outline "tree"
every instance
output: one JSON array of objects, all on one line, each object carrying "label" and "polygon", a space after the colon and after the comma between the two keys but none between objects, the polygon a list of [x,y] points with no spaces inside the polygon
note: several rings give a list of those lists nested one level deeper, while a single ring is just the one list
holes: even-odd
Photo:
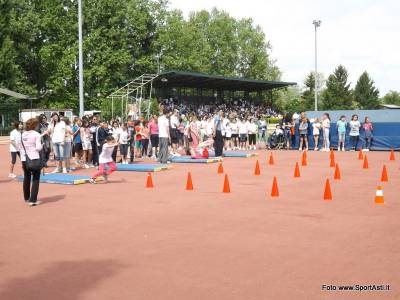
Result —
[{"label": "tree", "polygon": [[389,91],[382,99],[385,104],[389,104],[400,105],[400,93],[396,91]]},{"label": "tree", "polygon": [[[276,80],[280,78],[280,72],[270,54],[271,47],[260,27],[254,25],[251,19],[239,20],[220,10],[192,12],[186,21],[181,11],[168,9],[168,0],[84,0],[83,5],[83,51],[85,108],[106,108],[107,96],[119,85],[144,73],[156,73],[158,59],[165,70],[177,69],[187,71],[194,71],[227,76],[238,76]],[[0,0],[0,85],[34,96],[46,93],[37,105],[50,108],[71,108],[76,111],[78,107],[78,79],[77,0]]]},{"label": "tree", "polygon": [[322,94],[322,99],[323,109],[327,110],[348,109],[353,109],[352,96],[350,88],[350,83],[347,83],[348,77],[348,73],[344,66],[340,65],[335,69],[334,73],[329,76],[326,82],[326,88]]},{"label": "tree", "polygon": [[358,80],[354,90],[354,99],[359,109],[376,109],[380,108],[379,91],[375,88],[373,80],[369,76],[365,70],[362,74]]}]

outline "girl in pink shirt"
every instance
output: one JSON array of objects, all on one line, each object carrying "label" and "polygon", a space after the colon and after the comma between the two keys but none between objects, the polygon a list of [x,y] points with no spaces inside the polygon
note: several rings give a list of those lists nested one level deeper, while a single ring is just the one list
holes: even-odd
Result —
[{"label": "girl in pink shirt", "polygon": [[154,115],[148,125],[150,132],[150,138],[152,150],[152,158],[155,159],[158,155],[159,134],[158,119],[159,118],[155,115]]}]

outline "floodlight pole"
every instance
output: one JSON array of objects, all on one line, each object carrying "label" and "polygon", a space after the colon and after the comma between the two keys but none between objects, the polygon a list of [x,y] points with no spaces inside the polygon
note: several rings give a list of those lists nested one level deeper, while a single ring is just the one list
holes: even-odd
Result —
[{"label": "floodlight pole", "polygon": [[314,80],[315,88],[314,86],[315,98],[315,111],[318,111],[318,80],[317,57],[317,29],[321,24],[321,20],[315,20],[314,19],[313,24],[315,28],[315,69]]},{"label": "floodlight pole", "polygon": [[79,59],[78,57],[79,63],[78,61],[79,67],[79,116],[83,118],[84,110],[84,97],[83,76],[83,48],[82,27],[82,0],[78,0],[78,25],[79,47]]}]

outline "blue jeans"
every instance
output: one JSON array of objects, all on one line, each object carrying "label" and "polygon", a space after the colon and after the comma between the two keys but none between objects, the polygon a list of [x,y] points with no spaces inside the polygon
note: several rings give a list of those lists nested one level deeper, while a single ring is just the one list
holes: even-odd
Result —
[{"label": "blue jeans", "polygon": [[63,143],[53,143],[53,151],[54,149],[55,160],[59,161],[63,161],[64,157],[64,147]]}]

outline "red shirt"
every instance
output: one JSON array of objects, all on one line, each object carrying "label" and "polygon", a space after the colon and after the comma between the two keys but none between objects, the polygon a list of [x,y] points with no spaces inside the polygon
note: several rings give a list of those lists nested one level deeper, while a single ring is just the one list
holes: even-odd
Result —
[{"label": "red shirt", "polygon": [[140,132],[142,127],[138,125],[138,126],[135,127],[136,135],[136,140],[138,141],[142,140],[142,136]]}]

